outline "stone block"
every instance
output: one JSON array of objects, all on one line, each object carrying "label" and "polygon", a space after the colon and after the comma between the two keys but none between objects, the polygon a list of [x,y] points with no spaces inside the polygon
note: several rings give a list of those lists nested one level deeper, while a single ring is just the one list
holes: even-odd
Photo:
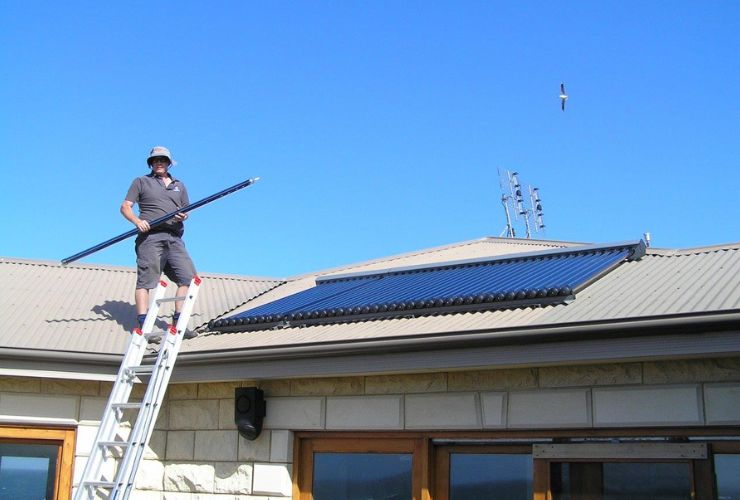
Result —
[{"label": "stone block", "polygon": [[505,428],[506,424],[507,394],[504,392],[485,392],[480,394],[483,428]]},{"label": "stone block", "polygon": [[459,372],[449,372],[447,377],[448,379],[448,390],[452,392],[490,390],[522,389],[537,388],[537,373],[536,369],[523,369],[478,370]]},{"label": "stone block", "polygon": [[265,462],[269,462],[270,460],[271,437],[272,431],[267,430],[263,430],[255,440],[251,441],[239,436],[238,455],[238,459],[240,462],[247,461],[253,462],[258,461]]},{"label": "stone block", "polygon": [[142,460],[138,469],[135,482],[137,490],[154,490],[159,492],[163,489],[164,475],[164,465],[162,462],[155,460]]},{"label": "stone block", "polygon": [[421,374],[411,374],[389,375],[369,376],[365,377],[365,394],[399,394],[414,393],[445,392],[447,389],[447,373],[423,373]]},{"label": "stone block", "polygon": [[293,460],[293,433],[289,431],[271,431],[270,462],[285,463],[291,463]]},{"label": "stone block", "polygon": [[166,402],[160,407],[160,411],[158,412],[157,419],[155,423],[155,429],[162,430],[167,430],[169,427],[169,406]]},{"label": "stone block", "polygon": [[301,430],[316,430],[323,429],[325,418],[325,402],[324,398],[318,397],[299,397],[279,398],[266,398],[266,416],[264,420],[264,427],[268,429]]},{"label": "stone block", "polygon": [[192,400],[197,399],[198,393],[198,384],[173,384],[168,386],[167,393],[167,398],[170,400]]},{"label": "stone block", "polygon": [[220,382],[218,383],[204,383],[198,384],[198,399],[221,399],[230,398],[233,400],[235,396],[235,390],[237,387],[241,387],[241,383],[237,382]]},{"label": "stone block", "polygon": [[481,429],[481,420],[478,397],[478,393],[443,393],[441,394],[414,394],[405,396],[405,429]]},{"label": "stone block", "polygon": [[247,464],[241,464],[233,462],[221,462],[216,464],[215,469],[215,474],[214,493],[246,495],[251,493],[252,479],[252,466]]},{"label": "stone block", "polygon": [[195,431],[195,445],[194,460],[201,460],[224,461],[237,461],[238,437],[238,431],[213,430]]},{"label": "stone block", "polygon": [[98,425],[80,425],[77,427],[76,438],[76,447],[75,445],[76,454],[84,456],[89,456],[91,450],[95,440],[98,430]]},{"label": "stone block", "polygon": [[86,397],[81,398],[79,420],[81,422],[100,422],[107,402],[107,399],[96,397],[97,398]]},{"label": "stone block", "polygon": [[259,386],[264,392],[265,397],[283,397],[291,395],[291,380],[268,380],[260,382]]},{"label": "stone block", "polygon": [[638,363],[624,363],[622,364],[607,364],[545,367],[539,368],[539,385],[543,388],[616,385],[638,384],[642,383],[642,365]]},{"label": "stone block", "polygon": [[403,429],[403,396],[398,395],[382,396],[338,397],[329,397],[326,401],[326,429],[339,430],[360,430]]},{"label": "stone block", "polygon": [[213,465],[209,464],[185,463],[179,464],[173,463],[165,465],[164,480],[164,487],[165,491],[200,493],[212,493],[214,489],[215,479],[215,470]]},{"label": "stone block", "polygon": [[39,419],[51,421],[78,421],[79,396],[54,396],[46,394],[33,394],[5,393],[0,395],[0,416]]},{"label": "stone block", "polygon": [[703,408],[698,385],[680,385],[678,386],[651,386],[610,388],[606,387],[593,389],[593,413],[595,426],[699,425],[703,423]]},{"label": "stone block", "polygon": [[740,383],[734,383],[732,384],[716,384],[706,385],[704,389],[704,393],[706,412],[706,420],[708,425],[733,425],[740,424]]},{"label": "stone block", "polygon": [[39,393],[41,389],[41,379],[34,379],[22,377],[6,377],[2,376],[0,379],[0,393],[5,392],[35,393]]},{"label": "stone block", "polygon": [[288,464],[271,464],[255,463],[253,471],[253,493],[271,496],[277,496],[290,497],[292,493],[291,468]]},{"label": "stone block", "polygon": [[331,396],[354,395],[362,395],[364,392],[364,377],[333,377],[331,378],[317,378],[295,379],[291,381],[291,396]]},{"label": "stone block", "polygon": [[41,393],[56,395],[99,396],[100,382],[96,381],[74,380],[48,379],[42,379],[41,384]]},{"label": "stone block", "polygon": [[648,362],[644,363],[644,382],[648,384],[718,382],[740,381],[740,357],[728,358],[700,359]]},{"label": "stone block", "polygon": [[509,393],[508,402],[507,424],[509,428],[586,427],[591,425],[590,394],[587,389],[552,389],[554,390],[530,391],[517,391]]},{"label": "stone block", "polygon": [[170,431],[167,433],[166,454],[166,459],[170,461],[175,460],[194,460],[195,431]]},{"label": "stone block", "polygon": [[218,429],[219,419],[219,400],[177,400],[169,402],[169,430],[179,430]]},{"label": "stone block", "polygon": [[147,447],[145,449],[143,456],[144,459],[153,460],[157,460],[164,459],[166,454],[167,432],[162,430],[154,430]]},{"label": "stone block", "polygon": [[160,491],[140,490],[136,489],[131,492],[129,499],[132,500],[162,500],[162,492]]},{"label": "stone block", "polygon": [[234,420],[235,402],[235,398],[232,396],[231,398],[219,400],[219,429],[236,429],[236,425]]}]

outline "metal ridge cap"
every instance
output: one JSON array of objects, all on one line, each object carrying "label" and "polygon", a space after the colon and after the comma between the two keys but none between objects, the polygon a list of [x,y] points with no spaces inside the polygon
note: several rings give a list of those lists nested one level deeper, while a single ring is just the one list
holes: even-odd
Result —
[{"label": "metal ridge cap", "polygon": [[711,311],[699,313],[684,313],[667,316],[657,316],[584,322],[516,327],[496,330],[488,329],[450,331],[438,334],[416,335],[370,340],[350,340],[327,343],[318,342],[282,347],[235,349],[222,349],[211,351],[180,352],[181,364],[197,364],[217,360],[221,361],[284,359],[308,357],[319,355],[335,356],[424,350],[428,351],[437,348],[454,348],[477,347],[483,344],[497,343],[502,344],[520,343],[532,339],[553,341],[559,338],[570,338],[588,331],[595,333],[613,333],[625,332],[626,336],[639,334],[647,329],[657,330],[668,329],[672,332],[683,333],[676,327],[709,327],[716,324],[735,323],[740,332],[740,308],[727,311]]},{"label": "metal ridge cap", "polygon": [[376,270],[327,275],[320,275],[315,278],[316,285],[321,283],[356,278],[387,275],[419,270],[432,270],[446,267],[501,262],[505,261],[559,255],[567,255],[582,252],[591,252],[628,247],[636,247],[638,250],[646,245],[643,240],[631,240],[609,244],[601,244],[567,247],[484,257],[480,257],[433,263],[421,264]]}]

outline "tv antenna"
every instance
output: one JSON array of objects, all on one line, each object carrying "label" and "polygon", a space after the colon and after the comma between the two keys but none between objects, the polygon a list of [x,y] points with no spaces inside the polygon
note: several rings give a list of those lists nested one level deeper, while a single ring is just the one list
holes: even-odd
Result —
[{"label": "tv antenna", "polygon": [[[506,184],[508,189],[504,189],[502,172],[497,168],[501,193],[501,200],[506,219],[506,226],[500,235],[510,238],[516,238],[516,230],[512,216],[513,212],[514,220],[524,225],[526,239],[532,239],[532,232],[544,232],[545,227],[544,220],[544,213],[538,188],[533,188],[528,185],[524,188],[520,182],[518,172],[505,171]],[[524,191],[529,195],[525,198]]]}]

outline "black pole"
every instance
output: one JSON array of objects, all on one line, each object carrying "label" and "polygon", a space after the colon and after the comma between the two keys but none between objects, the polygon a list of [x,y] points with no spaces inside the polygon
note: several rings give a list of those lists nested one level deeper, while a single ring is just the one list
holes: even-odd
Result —
[{"label": "black pole", "polygon": [[[186,213],[218,199],[233,193],[241,189],[249,186],[259,180],[259,176],[242,182],[198,201],[188,205],[181,209],[174,211],[149,222],[150,228],[154,228],[166,222],[179,213]],[[61,265],[66,265],[121,241],[139,234],[139,229],[133,229],[85,250],[74,255],[61,260]]]}]

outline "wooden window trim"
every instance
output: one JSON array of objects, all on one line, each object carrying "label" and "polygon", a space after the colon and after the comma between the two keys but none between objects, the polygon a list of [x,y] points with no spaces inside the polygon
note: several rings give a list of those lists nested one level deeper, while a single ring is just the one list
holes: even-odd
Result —
[{"label": "wooden window trim", "polygon": [[[414,500],[447,500],[449,493],[440,486],[449,470],[449,451],[454,450],[473,452],[487,449],[499,453],[506,449],[510,453],[532,453],[532,445],[545,439],[555,443],[566,443],[570,440],[628,438],[679,438],[680,442],[690,443],[694,440],[680,438],[698,438],[700,442],[708,442],[710,451],[708,458],[693,460],[693,476],[699,491],[705,492],[696,500],[709,500],[714,489],[712,485],[712,454],[740,454],[740,441],[724,440],[740,437],[740,427],[730,426],[721,428],[705,427],[651,427],[595,429],[470,431],[433,431],[429,432],[413,431],[299,431],[294,434],[293,462],[295,467],[293,476],[293,500],[312,500],[312,496],[306,486],[312,479],[312,451],[307,451],[306,443],[334,442],[339,446],[347,445],[359,451],[379,451],[372,443],[386,443],[399,440],[415,440],[419,441],[419,457],[427,457],[417,465],[417,454],[414,458],[414,475],[418,473],[422,480],[419,493],[414,485]],[[551,500],[549,493],[549,462],[544,459],[537,459],[533,457],[533,499],[538,500]],[[345,451],[347,447],[322,451]],[[606,457],[600,461],[610,461]]]},{"label": "wooden window trim", "polygon": [[504,444],[500,445],[448,445],[440,446],[435,449],[433,460],[434,460],[434,500],[449,500],[449,483],[450,455],[456,453],[481,454],[527,454],[531,455],[531,445],[513,445]]},{"label": "wooden window trim", "polygon": [[293,478],[293,500],[313,500],[313,455],[317,452],[353,453],[407,453],[412,455],[412,500],[431,500],[429,484],[430,480],[429,460],[430,450],[429,440],[419,437],[398,436],[394,437],[376,437],[366,434],[362,437],[343,436],[321,437],[308,437],[296,436],[294,440],[294,462],[297,466]]},{"label": "wooden window trim", "polygon": [[74,428],[46,428],[23,426],[0,426],[0,441],[29,444],[55,444],[59,446],[58,450],[55,483],[55,500],[69,500],[71,496],[76,432]]}]

